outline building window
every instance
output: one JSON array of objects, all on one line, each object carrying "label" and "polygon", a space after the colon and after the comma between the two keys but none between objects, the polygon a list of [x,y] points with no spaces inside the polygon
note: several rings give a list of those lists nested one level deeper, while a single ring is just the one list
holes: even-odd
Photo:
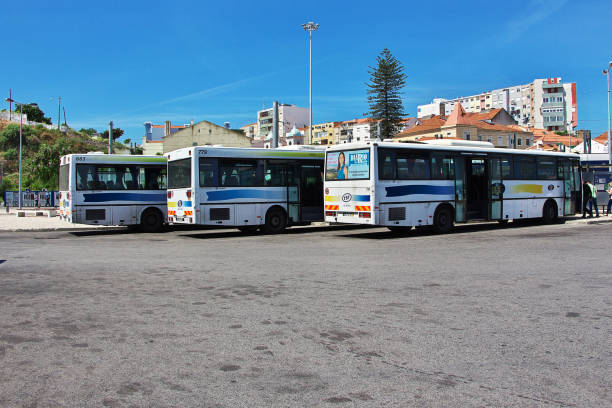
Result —
[{"label": "building window", "polygon": [[503,136],[498,136],[498,145],[503,145]]},{"label": "building window", "polygon": [[517,144],[518,146],[522,146],[522,139],[520,138],[517,139]]},{"label": "building window", "polygon": [[469,140],[471,139],[471,135],[470,132],[468,132],[464,131],[463,135],[465,140]]}]

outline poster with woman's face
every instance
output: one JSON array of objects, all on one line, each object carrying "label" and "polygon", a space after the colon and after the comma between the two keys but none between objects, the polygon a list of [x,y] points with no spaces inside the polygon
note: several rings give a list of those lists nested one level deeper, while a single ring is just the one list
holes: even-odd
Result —
[{"label": "poster with woman's face", "polygon": [[344,180],[367,179],[369,178],[369,167],[370,169],[369,156],[370,153],[368,149],[364,149],[360,150],[354,150],[335,152],[328,152],[326,158],[326,180]]}]

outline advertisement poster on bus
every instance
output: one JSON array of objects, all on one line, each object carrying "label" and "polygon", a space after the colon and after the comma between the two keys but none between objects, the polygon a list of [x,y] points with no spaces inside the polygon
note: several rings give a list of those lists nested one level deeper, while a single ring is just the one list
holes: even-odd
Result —
[{"label": "advertisement poster on bus", "polygon": [[328,152],[326,162],[326,180],[344,180],[369,179],[370,158],[369,155],[370,153],[368,149],[363,149],[361,150],[354,150],[338,152]]}]

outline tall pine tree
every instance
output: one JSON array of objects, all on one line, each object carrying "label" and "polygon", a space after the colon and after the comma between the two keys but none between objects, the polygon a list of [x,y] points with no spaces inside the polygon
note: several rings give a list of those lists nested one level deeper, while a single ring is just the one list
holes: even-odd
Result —
[{"label": "tall pine tree", "polygon": [[367,87],[368,101],[370,109],[367,115],[376,120],[380,121],[379,125],[381,134],[381,139],[390,138],[398,132],[401,121],[405,115],[401,98],[402,89],[405,84],[406,75],[404,73],[404,67],[391,53],[386,47],[377,58],[378,67],[369,67],[370,83],[366,83]]}]

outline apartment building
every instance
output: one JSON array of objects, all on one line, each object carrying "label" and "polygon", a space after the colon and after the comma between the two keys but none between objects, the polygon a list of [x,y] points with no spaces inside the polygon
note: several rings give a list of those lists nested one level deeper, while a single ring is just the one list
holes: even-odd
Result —
[{"label": "apartment building", "polygon": [[[291,131],[293,127],[301,128],[308,125],[310,112],[309,108],[302,108],[295,105],[283,104],[279,104],[279,115],[278,119],[279,125],[279,137],[285,138],[286,134]],[[264,140],[273,130],[273,108],[268,108],[257,112],[257,137]]]},{"label": "apartment building", "polygon": [[335,122],[329,122],[320,124],[313,125],[312,136],[312,144],[324,144],[322,145],[330,144],[334,144],[334,130]]},{"label": "apartment building", "polygon": [[563,130],[572,131],[577,125],[576,83],[563,83],[562,78],[536,79],[527,85],[517,85],[469,96],[452,99],[435,98],[432,103],[418,106],[417,111],[417,118],[423,118],[435,115],[449,115],[454,109],[459,102],[467,113],[477,113],[493,109],[502,108],[512,116],[519,125],[555,131]]},{"label": "apartment building", "polygon": [[244,131],[245,135],[246,136],[253,140],[257,135],[257,129],[258,131],[257,123],[253,123],[242,126],[240,129]]}]

